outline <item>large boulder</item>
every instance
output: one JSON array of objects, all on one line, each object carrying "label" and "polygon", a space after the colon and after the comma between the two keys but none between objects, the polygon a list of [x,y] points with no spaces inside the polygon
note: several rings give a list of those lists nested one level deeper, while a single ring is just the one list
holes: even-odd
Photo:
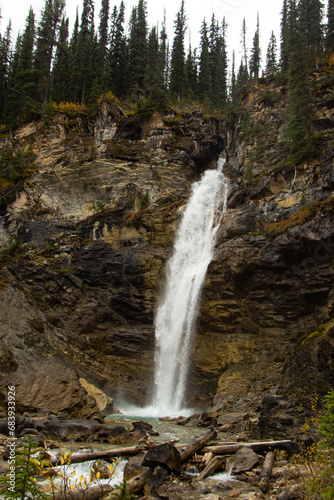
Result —
[{"label": "large boulder", "polygon": [[177,473],[180,473],[181,469],[181,461],[179,452],[172,443],[164,443],[149,449],[142,462],[142,466],[154,468],[159,466],[163,467],[169,471]]},{"label": "large boulder", "polygon": [[52,412],[58,414],[66,412],[70,417],[81,418],[88,418],[99,415],[99,409],[95,399],[89,395],[79,381],[79,376],[76,370],[65,364],[62,360],[57,357],[53,356],[21,366],[18,370],[7,376],[3,379],[0,395],[0,404],[4,405],[7,395],[7,386],[15,386],[16,412],[21,414],[25,411],[36,412],[43,408],[47,408]]}]

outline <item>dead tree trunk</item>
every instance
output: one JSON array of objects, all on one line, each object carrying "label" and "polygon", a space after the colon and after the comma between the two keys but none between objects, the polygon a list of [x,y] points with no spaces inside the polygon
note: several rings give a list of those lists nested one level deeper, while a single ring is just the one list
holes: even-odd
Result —
[{"label": "dead tree trunk", "polygon": [[90,487],[85,490],[81,491],[77,490],[70,490],[66,492],[57,492],[53,493],[52,499],[55,500],[98,500],[105,497],[108,493],[115,489],[109,485],[102,485],[98,486]]},{"label": "dead tree trunk", "polygon": [[[147,481],[153,473],[153,469],[149,468],[143,472],[139,475],[134,477],[127,482],[126,487],[126,496],[127,498],[134,494],[140,492],[144,487]],[[120,497],[118,491],[117,493],[113,491],[104,499],[107,500],[115,500]]]},{"label": "dead tree trunk", "polygon": [[224,458],[220,456],[216,456],[211,460],[205,468],[194,480],[195,481],[199,481],[208,477],[214,473],[217,469],[221,467],[224,462]]},{"label": "dead tree trunk", "polygon": [[[80,463],[93,460],[115,458],[120,457],[133,456],[137,454],[142,450],[136,446],[135,447],[121,448],[112,450],[100,451],[96,451],[88,453],[77,454],[70,457],[70,464],[76,463]],[[50,459],[50,465],[54,466],[56,465],[60,465],[60,459]]]},{"label": "dead tree trunk", "polygon": [[[189,458],[195,453],[197,452],[204,447],[207,443],[216,438],[217,434],[218,433],[214,430],[209,430],[209,431],[199,437],[182,449],[180,450],[181,458],[181,463],[185,461]],[[210,451],[212,450],[207,450]]]},{"label": "dead tree trunk", "polygon": [[269,451],[266,455],[260,475],[260,479],[259,486],[262,492],[267,492],[269,485],[270,478],[272,471],[273,466],[275,459],[275,454],[273,451]]},{"label": "dead tree trunk", "polygon": [[211,446],[205,446],[202,450],[203,453],[211,452],[216,455],[233,454],[237,452],[241,447],[248,447],[252,448],[255,452],[259,452],[259,453],[277,449],[284,450],[293,453],[299,453],[299,447],[297,443],[289,440],[284,440],[282,441],[275,441],[247,443],[239,443],[223,445]]}]

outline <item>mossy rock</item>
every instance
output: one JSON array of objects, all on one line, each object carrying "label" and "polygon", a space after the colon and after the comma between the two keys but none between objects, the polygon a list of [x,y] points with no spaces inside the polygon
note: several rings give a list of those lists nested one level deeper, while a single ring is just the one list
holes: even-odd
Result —
[{"label": "mossy rock", "polygon": [[329,335],[334,336],[334,318],[327,323],[320,325],[317,330],[316,330],[309,335],[308,336],[302,343],[302,345],[308,345],[313,341],[318,338],[327,336]]}]

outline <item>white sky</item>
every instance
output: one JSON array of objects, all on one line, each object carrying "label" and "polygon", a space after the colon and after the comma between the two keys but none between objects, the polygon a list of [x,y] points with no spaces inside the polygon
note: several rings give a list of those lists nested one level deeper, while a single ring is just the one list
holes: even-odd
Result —
[{"label": "white sky", "polygon": [[[199,46],[200,37],[199,32],[204,16],[210,24],[212,12],[220,22],[225,16],[228,25],[227,38],[228,54],[231,61],[233,48],[235,50],[237,62],[240,58],[241,48],[241,37],[242,19],[246,18],[247,37],[249,50],[251,48],[256,27],[257,13],[259,13],[260,23],[260,38],[262,50],[262,63],[265,64],[266,53],[272,29],[274,31],[279,47],[281,11],[283,0],[185,0],[185,9],[188,21],[188,27],[185,40],[185,47],[187,51],[190,32],[193,49]],[[15,39],[18,32],[24,30],[26,18],[31,4],[38,21],[46,0],[0,0],[0,5],[2,17],[0,28],[0,32],[4,32],[10,18]],[[150,27],[158,23],[162,23],[165,6],[170,46],[172,43],[174,32],[174,21],[181,4],[181,0],[147,0],[148,21]],[[77,5],[79,8],[79,17],[81,14],[82,0],[66,0],[66,13],[70,20],[71,28],[75,20]],[[124,0],[127,22],[130,16],[132,7],[138,5],[138,0]],[[95,0],[96,28],[99,22],[98,17],[100,9],[100,0]],[[110,0],[111,11],[114,5],[119,6],[120,0]]]}]

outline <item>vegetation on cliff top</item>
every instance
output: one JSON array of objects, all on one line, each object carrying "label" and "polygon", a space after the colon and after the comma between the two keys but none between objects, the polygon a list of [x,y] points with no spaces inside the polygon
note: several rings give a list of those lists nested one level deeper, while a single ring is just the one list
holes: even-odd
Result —
[{"label": "vegetation on cliff top", "polygon": [[[144,115],[156,108],[163,108],[167,101],[196,101],[221,112],[235,108],[243,97],[249,85],[260,77],[262,56],[260,46],[261,27],[258,19],[250,55],[246,45],[247,29],[245,18],[242,27],[242,58],[238,72],[233,57],[230,81],[228,81],[227,38],[228,19],[218,20],[213,14],[209,24],[204,18],[201,28],[201,39],[199,49],[185,51],[186,14],[183,0],[176,17],[173,43],[169,44],[165,18],[159,31],[155,26],[149,29],[146,2],[142,0],[132,10],[128,28],[125,30],[125,5],[122,1],[111,9],[110,0],[102,0],[97,31],[94,25],[94,4],[89,0],[83,0],[81,20],[77,15],[71,35],[69,31],[69,21],[65,13],[65,0],[45,0],[39,23],[35,22],[35,14],[30,7],[24,31],[18,37],[13,48],[10,24],[0,38],[0,122],[9,129],[39,117],[51,109],[79,114],[86,113],[88,109],[95,110],[101,95],[114,94],[115,98],[138,104],[148,99],[145,106],[139,105]],[[282,8],[280,55],[277,49],[277,42],[273,32],[267,49],[264,76],[287,79],[290,99],[287,130],[292,152],[297,160],[313,153],[314,146],[312,124],[312,92],[308,83],[308,73],[318,69],[319,60],[333,50],[333,0],[328,1],[327,19],[324,19],[323,4],[317,0],[284,0]]]}]

